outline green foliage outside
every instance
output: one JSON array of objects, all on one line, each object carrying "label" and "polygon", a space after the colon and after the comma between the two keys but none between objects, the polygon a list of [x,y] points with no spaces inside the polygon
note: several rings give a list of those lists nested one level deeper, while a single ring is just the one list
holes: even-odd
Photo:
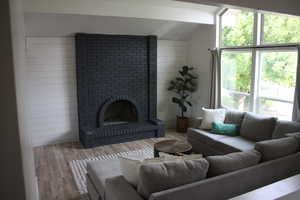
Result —
[{"label": "green foliage outside", "polygon": [[296,43],[300,42],[300,18],[286,16],[278,15],[265,14],[264,17],[264,43],[268,44],[273,43]]},{"label": "green foliage outside", "polygon": [[223,46],[248,46],[253,44],[253,34],[254,18],[254,14],[250,12],[241,12],[241,14],[237,15],[236,21],[236,25],[232,27],[224,26],[222,26],[222,38]]},{"label": "green foliage outside", "polygon": [[[265,81],[269,81],[273,83],[287,87],[293,87],[295,84],[295,67],[297,60],[297,53],[277,52],[271,52],[269,53],[263,53],[262,57],[264,78]],[[227,89],[248,93],[250,92],[251,78],[251,54],[239,53],[228,53],[224,52],[222,56],[222,69],[227,71],[231,67],[235,68],[235,74],[228,72],[223,73],[223,86]],[[277,15],[264,15],[265,20],[264,23],[264,36],[263,40],[267,43],[285,43],[300,42],[300,18],[295,18]],[[253,45],[253,37],[254,15],[250,12],[243,12],[243,11],[236,15],[236,22],[235,26],[226,26],[222,28],[223,46],[242,46]]]}]

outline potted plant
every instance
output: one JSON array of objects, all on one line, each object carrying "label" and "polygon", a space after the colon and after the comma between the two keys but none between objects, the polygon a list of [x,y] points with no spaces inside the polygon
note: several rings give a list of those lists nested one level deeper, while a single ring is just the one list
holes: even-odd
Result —
[{"label": "potted plant", "polygon": [[179,132],[186,132],[188,127],[189,119],[189,118],[185,116],[185,112],[187,112],[188,108],[188,106],[192,108],[192,104],[189,100],[189,98],[193,92],[195,92],[197,88],[197,84],[196,81],[197,77],[193,74],[193,67],[183,66],[179,72],[179,76],[170,82],[170,87],[169,85],[168,90],[173,92],[177,95],[176,96],[172,98],[172,102],[178,105],[180,109],[181,113],[181,116],[177,116],[177,121],[176,130]]}]

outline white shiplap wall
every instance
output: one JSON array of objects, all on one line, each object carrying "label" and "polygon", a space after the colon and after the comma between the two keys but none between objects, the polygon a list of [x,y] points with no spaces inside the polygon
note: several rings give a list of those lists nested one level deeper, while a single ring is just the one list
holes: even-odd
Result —
[{"label": "white shiplap wall", "polygon": [[[68,37],[46,38],[31,37],[27,39],[27,75],[29,92],[28,96],[29,100],[29,125],[33,140],[34,145],[36,146],[73,140],[78,140],[77,108],[76,87],[75,58],[75,49],[74,38]],[[171,94],[166,90],[169,81],[176,75],[177,71],[182,65],[186,64],[186,43],[184,42],[159,40],[158,45],[158,117],[166,122],[168,127],[174,126],[176,114],[176,106],[171,103]]]},{"label": "white shiplap wall", "polygon": [[157,74],[158,80],[157,89],[158,87],[157,94],[158,101],[157,108],[158,118],[165,121],[167,128],[175,127],[176,121],[176,117],[178,109],[176,105],[171,102],[171,98],[175,95],[167,90],[170,80],[177,76],[178,71],[181,67],[187,63],[187,46],[186,42],[177,41],[173,41],[159,40],[158,43],[158,59]]}]

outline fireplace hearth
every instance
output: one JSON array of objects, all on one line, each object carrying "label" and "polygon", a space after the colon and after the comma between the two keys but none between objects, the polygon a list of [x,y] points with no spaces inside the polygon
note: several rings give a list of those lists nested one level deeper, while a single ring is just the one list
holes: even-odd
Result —
[{"label": "fireplace hearth", "polygon": [[77,80],[78,109],[79,129],[79,138],[84,147],[93,147],[101,145],[124,142],[139,139],[164,136],[164,126],[162,122],[158,120],[156,114],[157,96],[156,91],[157,85],[157,40],[155,36],[135,36],[113,35],[85,34],[76,34],[76,58]]}]

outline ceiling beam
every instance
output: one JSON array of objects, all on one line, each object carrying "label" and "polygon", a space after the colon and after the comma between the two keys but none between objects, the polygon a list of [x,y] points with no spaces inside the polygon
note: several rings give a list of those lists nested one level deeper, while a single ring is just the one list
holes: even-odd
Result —
[{"label": "ceiling beam", "polygon": [[90,15],[106,16],[125,17],[134,18],[153,19],[173,21],[187,22],[203,24],[214,24],[214,17],[215,11],[219,8],[212,6],[201,5],[203,6],[196,5],[192,6],[184,2],[168,1],[161,5],[155,1],[151,2],[142,0],[134,2],[131,0],[110,0],[112,1],[104,0],[25,0],[25,13],[36,13],[59,14],[67,14]]},{"label": "ceiling beam", "polygon": [[298,0],[178,0],[176,1],[187,2],[191,2],[195,3],[211,5],[220,6],[226,6],[226,5],[243,7],[248,8],[267,11],[274,12],[282,13],[291,15],[295,15],[300,16],[300,1]]}]

